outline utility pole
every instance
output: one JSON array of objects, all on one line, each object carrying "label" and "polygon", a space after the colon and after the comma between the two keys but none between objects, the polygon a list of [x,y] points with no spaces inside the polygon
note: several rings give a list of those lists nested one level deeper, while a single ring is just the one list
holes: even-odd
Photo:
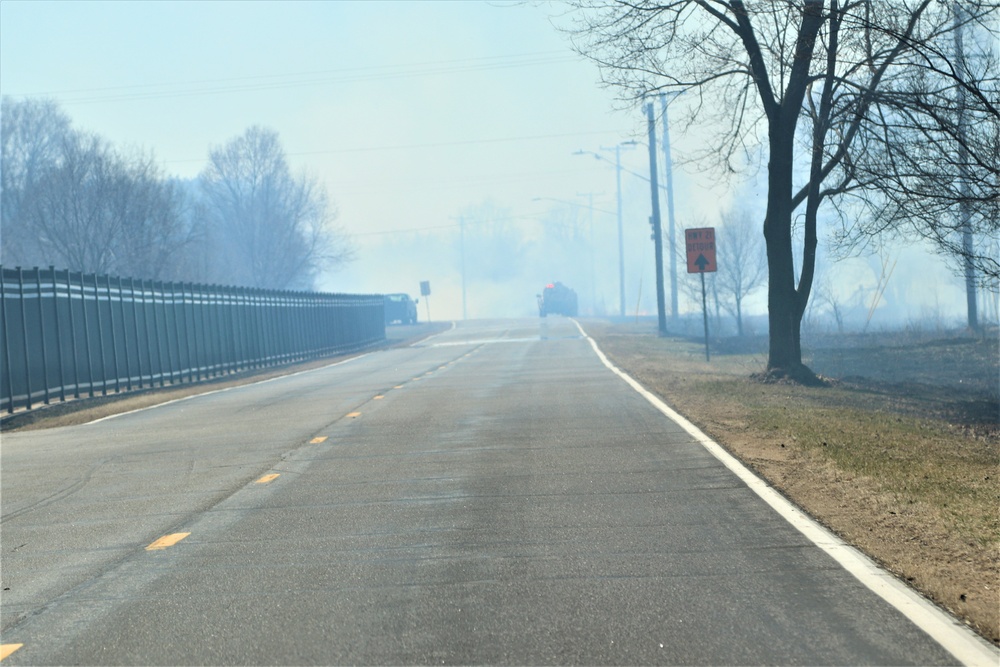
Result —
[{"label": "utility pole", "polygon": [[966,146],[964,109],[966,105],[964,88],[962,82],[966,68],[963,39],[963,12],[959,2],[953,2],[955,66],[960,80],[957,89],[957,104],[958,158],[960,178],[959,225],[962,235],[964,270],[967,301],[968,325],[971,330],[979,331],[975,269],[972,259],[974,248],[969,207],[968,166],[969,158]]},{"label": "utility pole", "polygon": [[597,316],[596,297],[596,264],[594,242],[594,223],[593,192],[588,193],[589,223],[590,268],[591,304],[591,316]]},{"label": "utility pole", "polygon": [[668,226],[670,262],[671,300],[671,318],[676,322],[679,315],[677,265],[676,232],[674,212],[672,172],[672,164],[670,148],[667,95],[662,92],[659,96],[662,111],[663,125],[663,141],[662,145],[667,193]]},{"label": "utility pole", "polygon": [[460,216],[459,222],[460,230],[460,242],[462,291],[462,316],[463,320],[467,320],[466,280],[466,264],[465,241],[465,229],[464,216]]},{"label": "utility pole", "polygon": [[615,145],[616,165],[617,218],[617,232],[619,263],[619,305],[620,317],[625,318],[625,285],[623,235],[622,198],[621,179],[621,143]]},{"label": "utility pole", "polygon": [[658,336],[666,336],[665,299],[663,281],[663,260],[662,236],[659,201],[657,167],[655,124],[654,112],[652,103],[647,103],[646,107],[648,130],[648,140],[650,163],[650,175],[652,210],[651,220],[655,250],[657,303],[658,315]]}]

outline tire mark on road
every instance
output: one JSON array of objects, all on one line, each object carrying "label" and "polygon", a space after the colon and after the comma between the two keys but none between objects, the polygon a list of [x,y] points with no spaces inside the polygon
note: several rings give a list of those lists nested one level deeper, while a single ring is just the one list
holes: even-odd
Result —
[{"label": "tire mark on road", "polygon": [[93,464],[85,474],[67,486],[32,504],[5,514],[0,519],[0,524],[8,520],[41,508],[72,495],[84,487],[90,480],[95,472],[110,460],[106,458],[100,460]]}]

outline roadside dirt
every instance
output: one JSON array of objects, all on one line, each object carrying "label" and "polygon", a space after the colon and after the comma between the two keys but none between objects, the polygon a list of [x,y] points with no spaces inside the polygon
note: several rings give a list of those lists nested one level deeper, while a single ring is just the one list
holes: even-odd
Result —
[{"label": "roadside dirt", "polygon": [[762,370],[766,357],[755,343],[720,341],[711,363],[706,363],[701,342],[660,338],[642,327],[589,321],[583,324],[613,362],[688,418],[805,511],[995,644],[1000,645],[1000,420],[1000,367],[997,337],[906,340],[893,336],[823,341],[809,353],[811,367],[831,381],[828,389],[759,384],[750,380],[751,372]]}]

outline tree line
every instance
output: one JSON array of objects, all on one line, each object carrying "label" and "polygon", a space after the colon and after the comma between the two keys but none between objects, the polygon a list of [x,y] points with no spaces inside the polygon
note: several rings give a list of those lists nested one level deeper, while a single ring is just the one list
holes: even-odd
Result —
[{"label": "tree line", "polygon": [[280,289],[311,289],[318,273],[352,258],[349,240],[336,224],[336,211],[322,186],[311,175],[292,173],[276,131],[256,126],[209,151],[207,167],[194,179],[184,180],[167,175],[149,152],[120,149],[96,134],[74,128],[68,115],[53,100],[4,98],[0,103],[2,150],[0,167],[0,263],[9,266],[54,266],[75,271],[161,280]]}]

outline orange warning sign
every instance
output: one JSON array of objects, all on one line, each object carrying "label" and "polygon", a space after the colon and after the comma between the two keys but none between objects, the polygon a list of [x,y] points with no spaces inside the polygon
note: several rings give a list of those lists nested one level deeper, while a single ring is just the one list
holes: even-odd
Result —
[{"label": "orange warning sign", "polygon": [[705,228],[685,229],[685,235],[687,262],[687,273],[717,272],[716,257],[715,234],[714,227]]}]

